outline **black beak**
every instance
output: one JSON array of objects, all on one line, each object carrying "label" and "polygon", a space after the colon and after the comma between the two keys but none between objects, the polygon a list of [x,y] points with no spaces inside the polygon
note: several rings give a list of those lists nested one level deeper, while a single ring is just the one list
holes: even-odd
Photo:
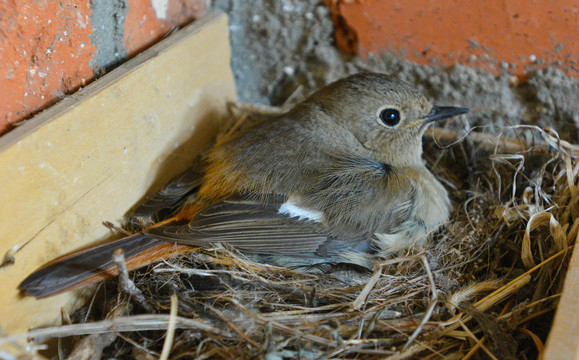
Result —
[{"label": "black beak", "polygon": [[470,109],[466,108],[455,107],[437,106],[433,106],[432,110],[423,119],[424,121],[429,122],[437,121],[443,119],[452,117],[458,115],[464,114],[470,112]]}]

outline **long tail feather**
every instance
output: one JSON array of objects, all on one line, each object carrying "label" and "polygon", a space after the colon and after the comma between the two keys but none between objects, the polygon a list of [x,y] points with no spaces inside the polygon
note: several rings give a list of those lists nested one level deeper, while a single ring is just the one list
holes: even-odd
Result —
[{"label": "long tail feather", "polygon": [[86,286],[117,275],[118,271],[112,259],[113,252],[121,248],[125,256],[128,269],[133,270],[171,256],[192,250],[191,247],[169,243],[155,239],[141,233],[134,235],[92,248],[67,255],[57,259],[41,267],[31,274],[19,285],[19,289],[29,295],[39,298],[43,298]]}]

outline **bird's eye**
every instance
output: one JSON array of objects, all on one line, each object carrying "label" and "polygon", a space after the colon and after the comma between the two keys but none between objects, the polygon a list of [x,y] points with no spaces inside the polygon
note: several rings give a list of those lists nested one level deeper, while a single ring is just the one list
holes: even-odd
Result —
[{"label": "bird's eye", "polygon": [[392,127],[397,125],[400,121],[400,113],[398,110],[390,108],[386,108],[382,110],[381,109],[379,116],[381,122],[385,125]]}]

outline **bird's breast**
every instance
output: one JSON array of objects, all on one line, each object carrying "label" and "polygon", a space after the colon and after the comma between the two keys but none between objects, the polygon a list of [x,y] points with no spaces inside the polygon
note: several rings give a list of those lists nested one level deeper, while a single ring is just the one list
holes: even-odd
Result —
[{"label": "bird's breast", "polygon": [[416,181],[415,217],[424,223],[424,227],[429,231],[447,221],[449,218],[450,209],[451,205],[448,193],[444,187],[435,177],[431,172],[424,168],[423,174]]},{"label": "bird's breast", "polygon": [[408,207],[407,212],[408,216],[396,226],[388,231],[375,233],[375,243],[382,256],[386,257],[395,252],[406,249],[413,245],[423,245],[429,232],[442,225],[448,220],[450,211],[450,202],[447,191],[439,181],[425,168],[414,169],[409,177],[412,188],[412,193],[411,200],[403,205]]}]

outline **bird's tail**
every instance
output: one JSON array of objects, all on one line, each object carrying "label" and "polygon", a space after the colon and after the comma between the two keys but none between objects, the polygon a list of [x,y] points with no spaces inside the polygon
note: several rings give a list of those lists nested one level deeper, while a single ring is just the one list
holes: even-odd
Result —
[{"label": "bird's tail", "polygon": [[114,276],[118,274],[118,270],[112,259],[113,254],[118,248],[123,251],[128,269],[133,270],[150,264],[180,252],[174,247],[185,247],[181,245],[177,245],[152,238],[142,233],[137,234],[95,247],[70,254],[56,259],[38,269],[30,275],[19,285],[19,289],[29,295],[39,298],[43,298],[86,286]]}]

